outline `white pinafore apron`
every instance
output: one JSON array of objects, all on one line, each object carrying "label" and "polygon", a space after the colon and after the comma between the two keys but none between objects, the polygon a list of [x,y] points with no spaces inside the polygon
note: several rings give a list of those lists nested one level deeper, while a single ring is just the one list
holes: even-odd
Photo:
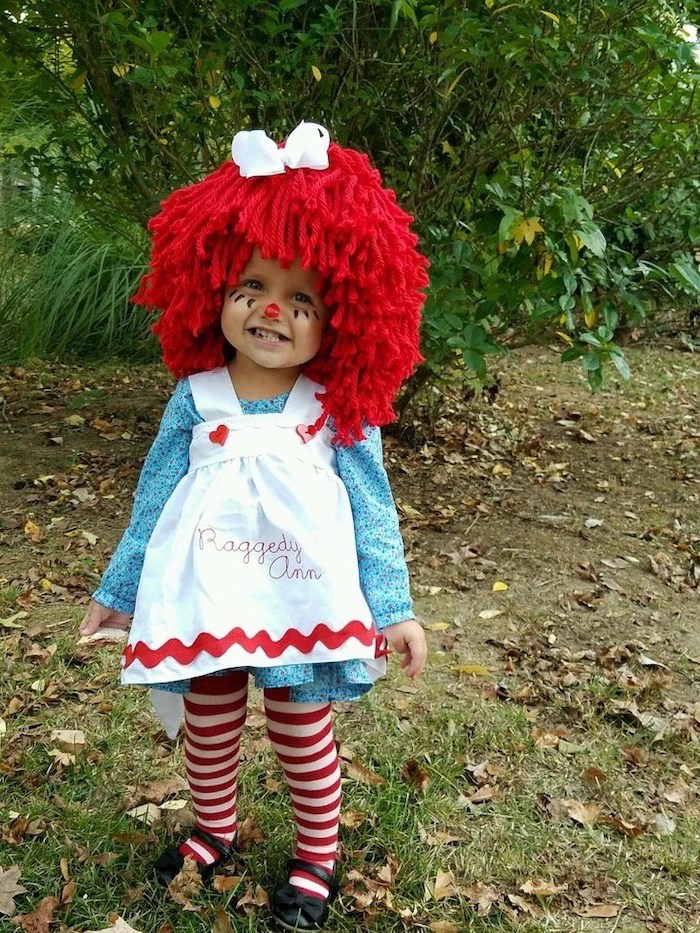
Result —
[{"label": "white pinafore apron", "polygon": [[[385,673],[384,639],[377,631],[360,586],[352,513],[346,489],[338,475],[331,431],[325,427],[312,437],[308,429],[322,412],[316,394],[324,389],[303,375],[298,379],[281,414],[243,415],[226,367],[190,376],[189,382],[197,410],[205,420],[193,428],[189,470],[166,503],[148,545],[138,591],[133,622],[122,660],[122,683],[161,684],[232,668],[363,660],[371,681]],[[163,691],[154,691],[154,705],[163,718],[174,714],[162,709]]]}]

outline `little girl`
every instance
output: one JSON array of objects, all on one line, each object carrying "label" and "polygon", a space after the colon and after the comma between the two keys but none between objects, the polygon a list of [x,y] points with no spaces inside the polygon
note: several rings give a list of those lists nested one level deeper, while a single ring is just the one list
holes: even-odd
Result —
[{"label": "little girl", "polygon": [[385,670],[387,647],[402,654],[407,675],[417,677],[426,662],[426,637],[413,615],[397,518],[383,465],[379,427],[393,419],[391,400],[419,360],[418,334],[427,262],[417,251],[409,220],[364,154],[332,144],[324,127],[303,122],[279,148],[260,130],[235,135],[231,160],[200,182],[171,194],[149,226],[153,233],[151,265],[134,300],[163,312],[156,326],[167,367],[180,378],[142,471],[130,522],[80,627],[83,635],[131,625],[123,658],[122,683],[151,685],[154,705],[170,734],[175,735],[184,711],[186,766],[197,823],[189,839],[164,851],[155,866],[157,879],[168,885],[190,856],[205,879],[236,850],[238,746],[245,720],[249,674],[263,691],[268,733],[287,779],[297,824],[296,846],[287,877],[270,898],[274,917],[287,930],[318,929],[338,888],[334,876],[340,805],[340,772],[331,719],[331,701],[359,698]]}]

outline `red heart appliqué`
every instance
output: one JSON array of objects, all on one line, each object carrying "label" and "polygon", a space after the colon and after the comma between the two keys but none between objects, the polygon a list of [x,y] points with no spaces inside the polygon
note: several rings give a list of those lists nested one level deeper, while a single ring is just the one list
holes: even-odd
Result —
[{"label": "red heart appliqu\u00e9", "polygon": [[214,431],[209,432],[209,438],[212,443],[224,446],[229,434],[229,428],[225,424],[220,424]]},{"label": "red heart appliqu\u00e9", "polygon": [[308,425],[300,424],[296,426],[296,431],[304,444],[308,443],[316,435],[317,431],[313,425]]}]

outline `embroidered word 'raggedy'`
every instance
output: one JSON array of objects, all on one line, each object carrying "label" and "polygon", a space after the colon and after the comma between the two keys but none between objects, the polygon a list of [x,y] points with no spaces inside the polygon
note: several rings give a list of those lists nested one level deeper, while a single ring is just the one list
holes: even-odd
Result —
[{"label": "embroidered word 'raggedy'", "polygon": [[[268,565],[268,575],[275,580],[284,579],[319,580],[324,575],[316,569],[302,566],[302,549],[299,543],[283,534],[275,541],[255,541],[224,538],[213,528],[197,528],[199,550],[213,548],[218,551],[241,554],[243,563],[248,565],[252,559],[260,565],[266,565],[268,555],[275,555]],[[299,565],[294,568],[293,563]]]}]

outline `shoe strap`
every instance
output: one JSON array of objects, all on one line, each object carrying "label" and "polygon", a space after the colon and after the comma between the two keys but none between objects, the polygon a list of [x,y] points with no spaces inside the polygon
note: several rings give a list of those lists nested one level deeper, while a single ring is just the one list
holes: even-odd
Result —
[{"label": "shoe strap", "polygon": [[202,829],[195,827],[191,831],[191,835],[197,838],[215,850],[219,854],[222,859],[227,859],[233,856],[235,841],[235,836],[230,845],[228,845]]},{"label": "shoe strap", "polygon": [[334,874],[321,866],[304,860],[295,858],[289,861],[288,870],[290,875],[296,871],[302,871],[315,877],[324,884],[328,886],[330,894],[334,897],[338,892],[338,886]]}]

